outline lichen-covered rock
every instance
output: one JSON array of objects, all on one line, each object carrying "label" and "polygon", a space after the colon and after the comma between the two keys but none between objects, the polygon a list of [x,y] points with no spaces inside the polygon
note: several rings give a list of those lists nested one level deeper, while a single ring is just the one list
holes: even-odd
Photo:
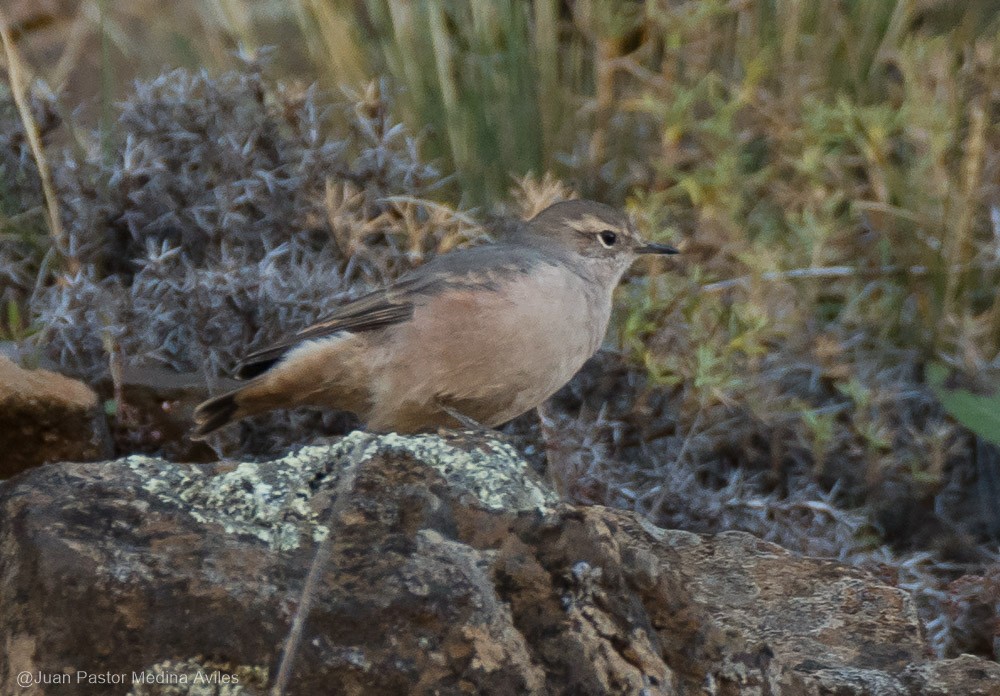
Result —
[{"label": "lichen-covered rock", "polygon": [[83,383],[46,370],[25,370],[0,354],[0,479],[9,477],[19,472],[46,462],[66,460],[86,461],[110,456],[110,442],[96,394]]},{"label": "lichen-covered rock", "polygon": [[[660,529],[627,512],[560,504],[507,442],[468,434],[379,436],[357,433],[332,444],[311,446],[275,462],[180,465],[139,456],[100,464],[68,464],[37,469],[0,487],[0,652],[0,694],[264,694],[272,683],[318,546],[330,550],[310,601],[288,693],[437,694],[867,694],[948,693],[949,684],[962,685],[963,693],[994,693],[997,665],[966,657],[960,666],[926,662],[926,648],[907,594],[833,562],[798,557],[740,532],[711,537]],[[17,675],[61,673],[124,675],[122,683],[16,684]]]}]

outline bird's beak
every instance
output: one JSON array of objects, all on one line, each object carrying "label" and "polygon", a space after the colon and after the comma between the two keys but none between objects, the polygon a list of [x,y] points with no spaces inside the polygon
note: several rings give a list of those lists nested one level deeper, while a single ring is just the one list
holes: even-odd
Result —
[{"label": "bird's beak", "polygon": [[654,243],[647,243],[635,249],[635,253],[640,254],[665,254],[670,255],[679,253],[678,249],[669,245]]}]

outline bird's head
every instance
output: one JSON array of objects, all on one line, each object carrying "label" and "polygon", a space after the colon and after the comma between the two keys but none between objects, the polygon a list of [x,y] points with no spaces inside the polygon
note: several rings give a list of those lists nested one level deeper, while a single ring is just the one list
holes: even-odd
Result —
[{"label": "bird's head", "polygon": [[608,205],[586,200],[571,200],[553,204],[528,221],[523,234],[525,243],[555,252],[564,253],[572,263],[577,264],[591,276],[615,284],[638,256],[648,254],[675,254],[679,251],[671,246],[648,242],[639,236],[632,221],[622,212]]}]

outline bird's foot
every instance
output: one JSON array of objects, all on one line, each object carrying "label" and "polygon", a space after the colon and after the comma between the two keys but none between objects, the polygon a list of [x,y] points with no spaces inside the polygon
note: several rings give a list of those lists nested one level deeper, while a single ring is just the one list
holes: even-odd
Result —
[{"label": "bird's foot", "polygon": [[[439,401],[437,404],[441,410],[455,420],[459,427],[459,430],[449,429],[453,432],[469,433],[486,437],[490,439],[501,441],[513,447],[517,448],[517,444],[516,440],[506,433],[493,427],[487,426],[464,414],[460,411]],[[442,426],[441,431],[450,430]]]}]

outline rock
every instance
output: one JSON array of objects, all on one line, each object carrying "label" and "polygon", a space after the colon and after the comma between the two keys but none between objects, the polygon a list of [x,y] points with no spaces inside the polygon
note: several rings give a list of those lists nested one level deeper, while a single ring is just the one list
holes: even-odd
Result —
[{"label": "rock", "polygon": [[25,370],[0,354],[0,478],[6,478],[26,469],[48,462],[69,460],[84,461],[100,459],[110,455],[110,443],[105,422],[95,393],[83,383],[47,370]]},{"label": "rock", "polygon": [[949,696],[953,694],[964,696],[995,696],[1000,693],[1000,664],[969,655],[963,655],[957,658],[930,662],[909,667],[902,675],[902,680],[908,687],[907,693],[911,696]]},{"label": "rock", "polygon": [[[560,504],[505,441],[468,434],[378,436],[356,433],[332,445],[312,446],[274,462],[179,465],[140,456],[99,464],[68,464],[35,469],[0,485],[0,655],[0,694],[264,694],[276,678],[285,641],[318,547],[329,552],[310,597],[288,694],[883,694],[998,693],[998,665],[972,657],[930,662],[909,595],[858,571],[829,561],[801,558],[740,532],[708,536],[660,529],[628,512]],[[67,683],[15,686],[18,673],[40,676],[69,674]],[[103,675],[100,685],[76,678]]]}]

